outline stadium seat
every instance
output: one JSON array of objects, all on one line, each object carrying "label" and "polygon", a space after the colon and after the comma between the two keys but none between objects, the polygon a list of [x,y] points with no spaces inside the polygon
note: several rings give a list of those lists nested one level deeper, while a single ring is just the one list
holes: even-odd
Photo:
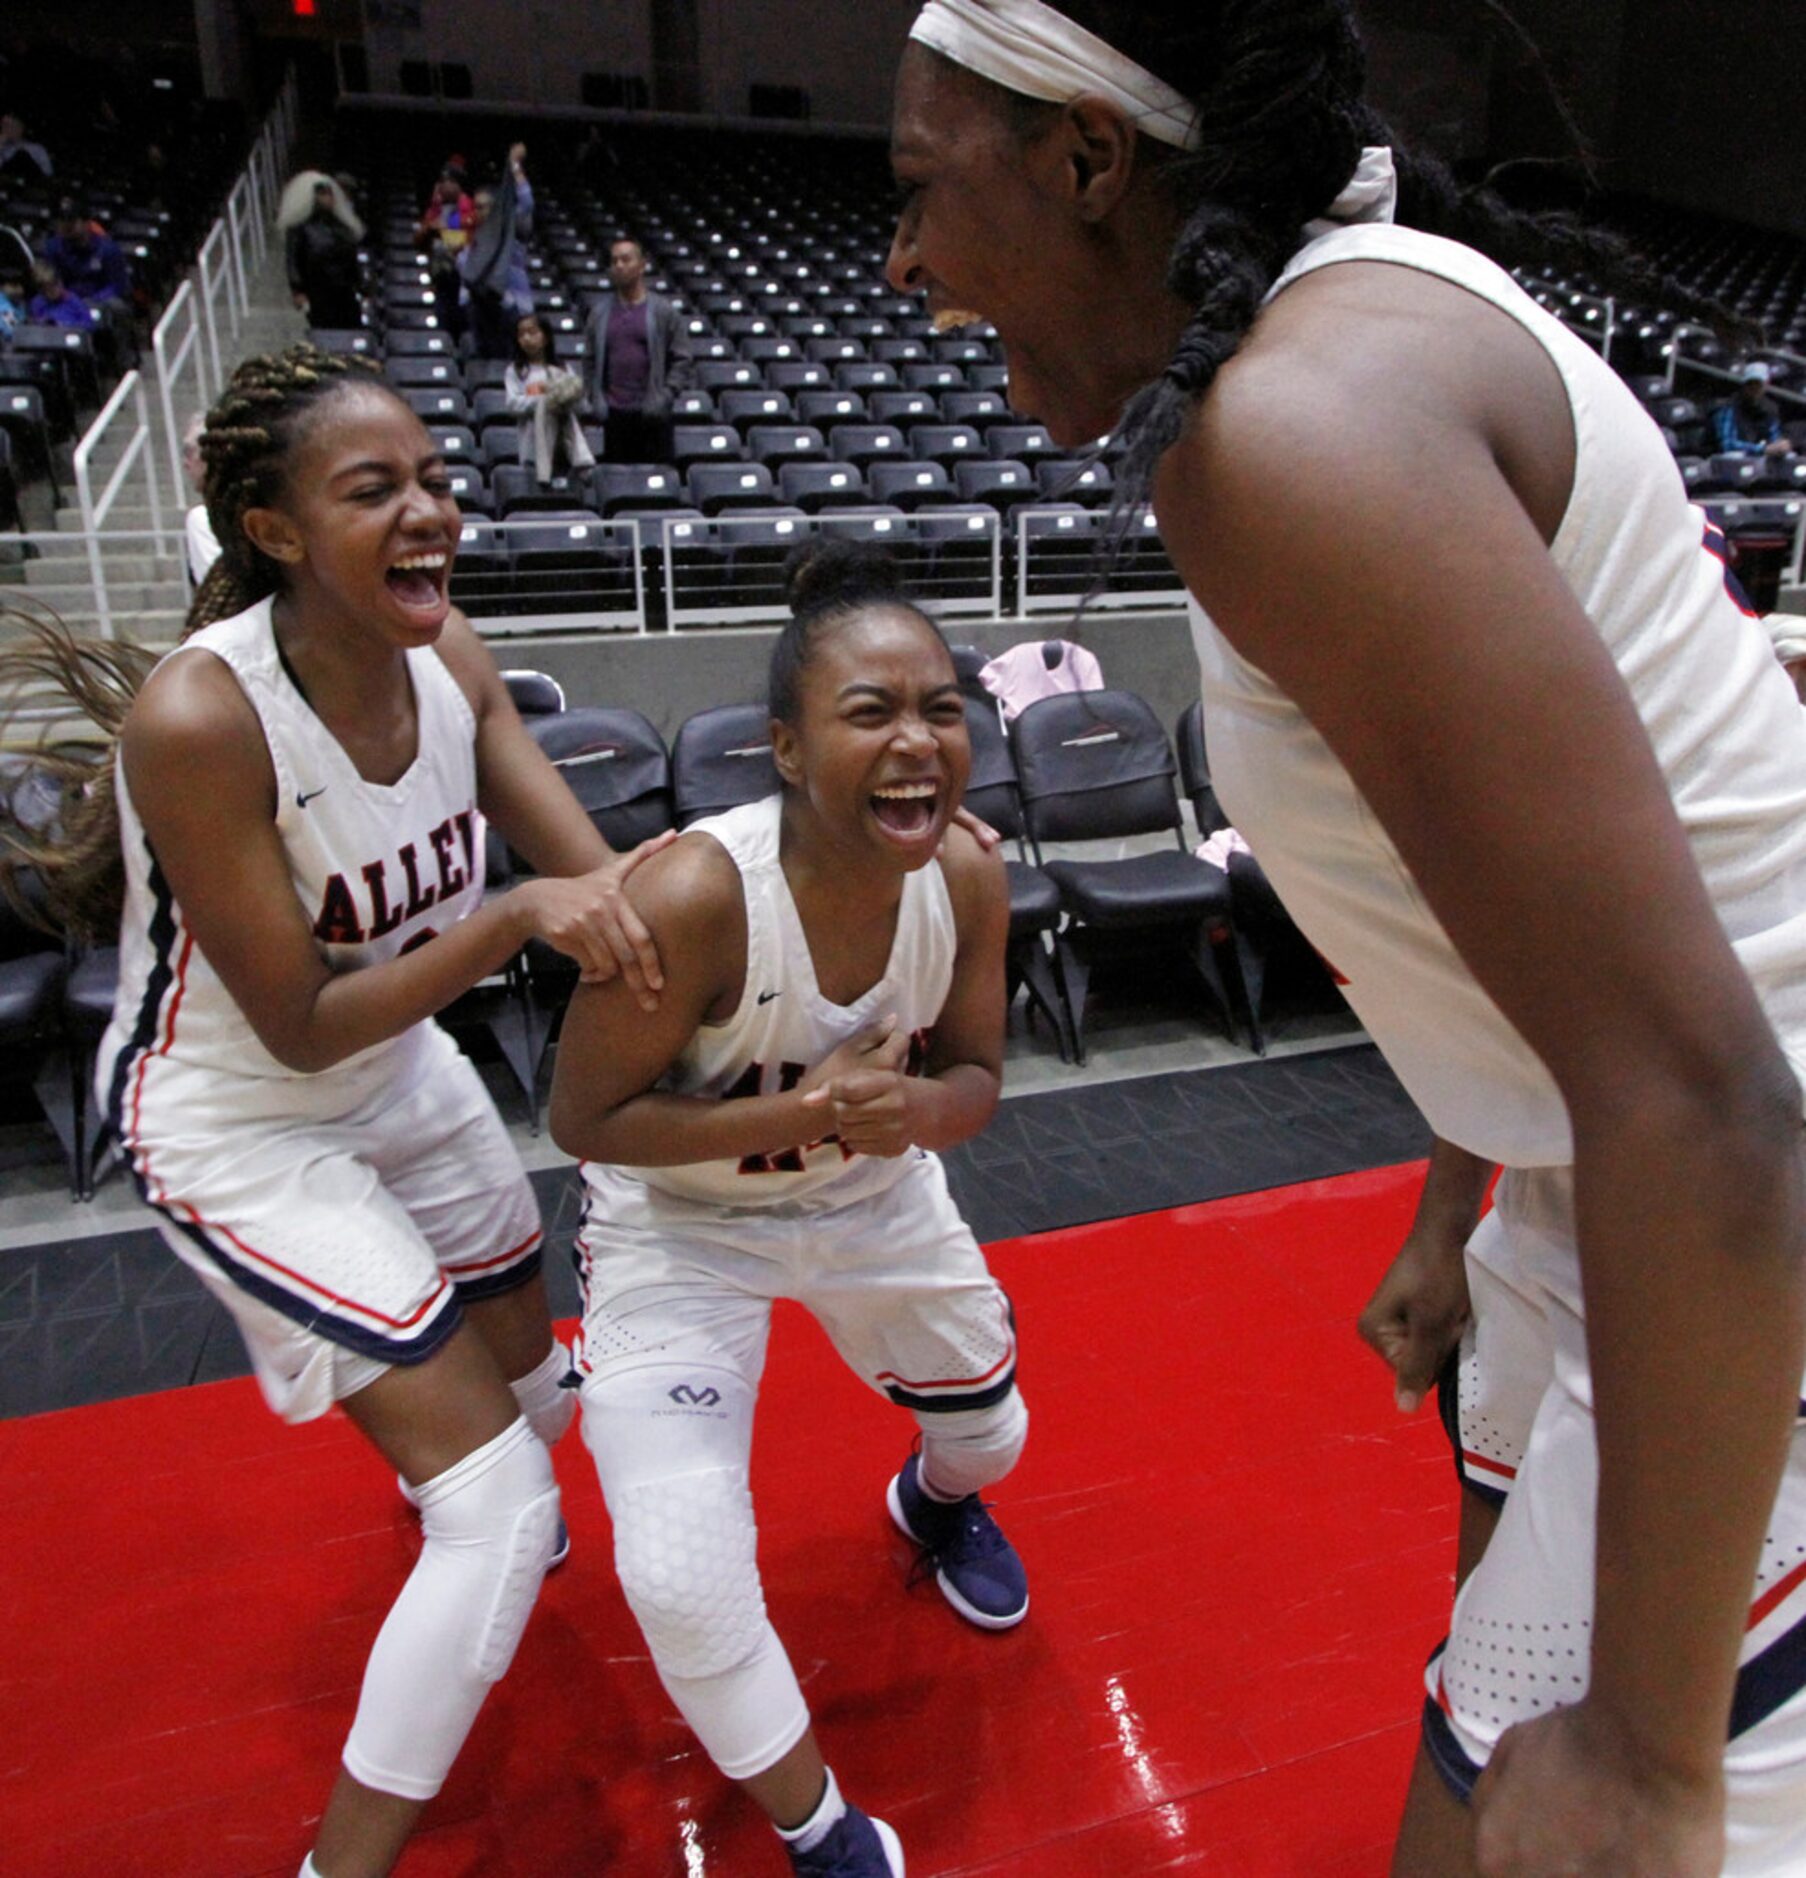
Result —
[{"label": "stadium seat", "polygon": [[826,508],[867,506],[873,499],[865,478],[854,464],[819,462],[788,462],[778,469],[778,482],[783,501],[812,515]]},{"label": "stadium seat", "polygon": [[781,786],[772,755],[769,713],[764,705],[719,706],[691,715],[679,728],[672,745],[672,774],[676,824],[683,828],[698,819],[773,794]]},{"label": "stadium seat", "polygon": [[687,471],[686,484],[689,500],[707,516],[714,516],[730,510],[770,508],[777,498],[772,470],[765,464],[745,461],[730,462],[697,462]]},{"label": "stadium seat", "polygon": [[[1233,1040],[1236,1014],[1218,951],[1230,943],[1228,878],[1186,851],[1174,780],[1176,764],[1164,733],[1146,702],[1129,691],[1106,689],[1053,696],[1028,705],[1010,727],[1031,850],[1057,885],[1067,917],[1065,963],[1072,1010],[1075,1054],[1082,1063],[1087,984],[1097,961],[1122,943],[1151,936],[1180,944],[1205,979]],[[1097,860],[1043,859],[1043,843],[1109,840],[1171,832],[1173,848]]]},{"label": "stadium seat", "polygon": [[775,471],[785,463],[819,462],[827,459],[829,451],[821,432],[813,427],[794,424],[755,424],[747,433],[747,454],[753,460],[767,464]]},{"label": "stadium seat", "polygon": [[909,454],[903,433],[894,426],[879,424],[844,424],[837,426],[829,442],[830,453],[837,460],[854,463],[864,469],[874,462],[906,459]]},{"label": "stadium seat", "polygon": [[908,510],[929,502],[946,503],[957,498],[948,470],[938,462],[918,461],[905,462],[874,462],[867,471],[873,498],[879,504],[893,504]]}]

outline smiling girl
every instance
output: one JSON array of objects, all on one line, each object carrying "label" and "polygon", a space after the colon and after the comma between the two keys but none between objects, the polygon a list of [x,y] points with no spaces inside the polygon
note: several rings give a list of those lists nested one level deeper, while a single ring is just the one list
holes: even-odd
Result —
[{"label": "smiling girl", "polygon": [[[540,1274],[540,1226],[531,1189],[475,1072],[431,1017],[537,935],[570,954],[592,980],[624,972],[639,1004],[656,1001],[657,956],[619,887],[639,857],[614,857],[520,723],[489,656],[445,595],[460,522],[437,450],[408,408],[358,365],[303,348],[241,365],[201,434],[207,504],[223,553],[197,595],[186,637],[122,712],[116,759],[67,777],[65,829],[52,846],[29,849],[70,923],[103,934],[123,884],[118,1001],[100,1055],[97,1089],[167,1242],[234,1314],[270,1408],[296,1423],[342,1408],[407,1484],[422,1513],[423,1549],[374,1643],[338,1780],[303,1872],[322,1878],[368,1878],[388,1871],[513,1653],[560,1533],[549,1450],[573,1412]],[[542,877],[484,901],[484,820],[490,817]],[[52,638],[43,650],[75,681],[104,671],[99,650]],[[106,695],[89,682],[82,702],[108,716]]]},{"label": "smiling girl", "polygon": [[587,1303],[579,1352],[584,1428],[615,1527],[617,1568],[667,1691],[722,1771],[743,1784],[781,1832],[798,1873],[877,1878],[904,1871],[895,1833],[844,1803],[823,1764],[790,1660],[764,1613],[747,1472],[755,1401],[774,1298],[805,1304],[861,1379],[914,1416],[922,1441],[887,1491],[891,1519],[924,1550],[952,1607],[980,1628],[1006,1630],[1027,1614],[1021,1563],[976,1496],[1012,1468],[1026,1435],[1010,1309],[952,1201],[935,1150],[970,1138],[987,1123],[999,1095],[1008,896],[1001,861],[953,822],[971,765],[963,707],[949,652],[933,624],[899,597],[890,563],[841,542],[818,546],[793,574],[793,616],[773,652],[769,697],[780,793],[698,824],[635,878],[634,897],[658,945],[667,980],[657,1013],[644,1019],[613,984],[580,989],[567,1016],[551,1104],[554,1137],[586,1162],[587,1206],[578,1244]]}]

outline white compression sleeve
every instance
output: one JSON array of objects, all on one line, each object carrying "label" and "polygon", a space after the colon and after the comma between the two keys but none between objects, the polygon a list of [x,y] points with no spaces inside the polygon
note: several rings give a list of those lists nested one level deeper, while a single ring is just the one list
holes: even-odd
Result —
[{"label": "white compression sleeve", "polygon": [[921,1414],[916,1418],[922,1433],[922,1471],[925,1484],[935,1497],[951,1501],[978,1492],[1000,1480],[1015,1466],[1026,1440],[1029,1417],[1018,1390],[1013,1389],[998,1403],[984,1410]]},{"label": "white compression sleeve", "polygon": [[363,1785],[407,1799],[426,1800],[438,1792],[491,1684],[505,1672],[529,1616],[554,1545],[559,1504],[548,1452],[523,1417],[490,1441],[417,1489],[424,1540],[421,1555],[379,1632],[366,1668],[358,1709],[343,1755],[345,1768]]},{"label": "white compression sleeve", "polygon": [[570,1355],[563,1343],[554,1338],[550,1351],[535,1369],[509,1384],[522,1413],[542,1442],[549,1448],[553,1447],[569,1427],[577,1406],[577,1391],[563,1386],[564,1378],[571,1373]]}]

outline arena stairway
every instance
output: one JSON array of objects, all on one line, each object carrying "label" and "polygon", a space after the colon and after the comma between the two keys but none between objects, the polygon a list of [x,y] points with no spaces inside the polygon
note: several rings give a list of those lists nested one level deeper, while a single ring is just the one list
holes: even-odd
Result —
[{"label": "arena stairway", "polygon": [[[141,475],[128,483],[108,515],[100,538],[114,633],[160,647],[174,642],[186,614],[190,594],[182,562],[182,521],[194,499],[187,487],[170,490],[171,450],[148,344],[139,365],[145,376],[150,433],[164,530],[161,541],[133,538],[135,531],[150,531],[153,521]],[[26,532],[33,538],[21,558],[0,553],[0,595],[47,607],[77,631],[93,631],[100,623],[73,473],[74,444],[55,446],[61,503],[55,503],[48,483],[40,479],[26,490]],[[221,332],[221,359],[227,374],[242,356],[279,349],[305,336],[305,322],[290,300],[280,241],[273,236],[265,261],[248,279],[249,307],[236,336]],[[98,495],[125,447],[127,432],[118,424],[120,437],[104,439],[92,455],[93,484]],[[178,426],[185,424],[193,404],[191,375],[175,408]],[[91,424],[97,412],[82,413],[82,424]]]}]

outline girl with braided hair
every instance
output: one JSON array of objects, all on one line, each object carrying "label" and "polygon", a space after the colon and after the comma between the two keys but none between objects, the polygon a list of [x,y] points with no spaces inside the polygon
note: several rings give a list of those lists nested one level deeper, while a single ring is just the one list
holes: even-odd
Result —
[{"label": "girl with braided hair", "polygon": [[[269,1406],[289,1422],[319,1417],[337,1403],[399,1474],[422,1515],[422,1552],[375,1640],[339,1777],[303,1872],[317,1878],[366,1878],[388,1872],[509,1660],[562,1535],[550,1453],[572,1414],[568,1353],[553,1338],[540,1266],[541,1229],[532,1192],[486,1092],[432,1016],[537,936],[575,958],[589,981],[623,975],[639,1008],[656,1006],[660,974],[651,941],[620,889],[642,854],[615,857],[523,727],[487,652],[445,595],[460,524],[439,454],[416,417],[364,367],[301,347],[241,364],[201,435],[207,506],[223,552],[196,595],[185,639],[123,707],[119,684],[141,674],[70,643],[40,647],[119,736],[85,792],[66,768],[68,820],[57,842],[25,847],[67,919],[100,930],[122,894],[120,989],[96,1078],[118,1138],[168,1243],[234,1314]],[[538,879],[484,899],[485,819],[538,869]]]},{"label": "girl with braided hair", "polygon": [[[1462,1578],[1448,1639],[1428,1668],[1424,1738],[1393,1863],[1400,1878],[1777,1874],[1806,1870],[1806,1288],[1801,1076],[1806,1076],[1806,723],[1651,421],[1612,372],[1494,264],[1554,254],[1622,279],[1631,262],[1603,238],[1517,215],[1390,141],[1361,98],[1362,54],[1346,0],[928,0],[898,72],[892,155],[903,198],[888,273],[948,320],[988,315],[1003,336],[1013,404],[1070,448],[1117,428],[1129,500],[1154,497],[1164,539],[1191,596],[1215,786],[1439,1137],[1415,1228],[1362,1322],[1413,1409],[1438,1371],[1464,1480]],[[1505,1166],[1492,1213],[1479,1222],[1489,1174]]]}]

